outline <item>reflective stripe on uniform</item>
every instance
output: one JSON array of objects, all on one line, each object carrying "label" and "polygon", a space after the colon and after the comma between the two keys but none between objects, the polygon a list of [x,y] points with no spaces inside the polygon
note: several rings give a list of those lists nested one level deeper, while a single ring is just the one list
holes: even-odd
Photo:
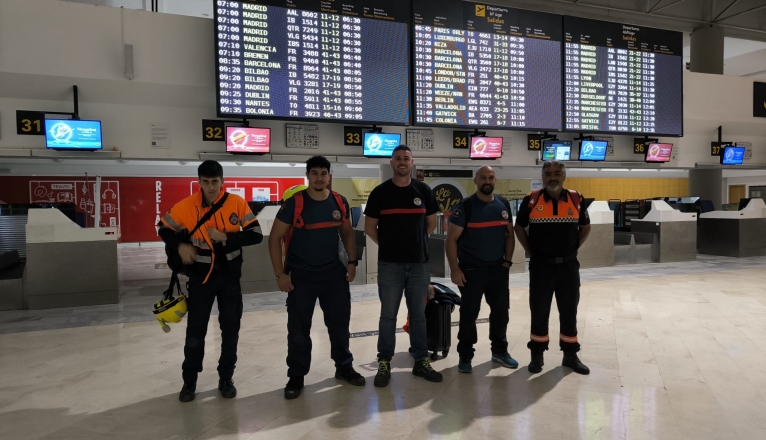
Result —
[{"label": "reflective stripe on uniform", "polygon": [[507,226],[510,222],[507,220],[503,220],[499,221],[479,222],[472,223],[472,222],[467,223],[466,226],[468,228],[487,228],[492,227]]},{"label": "reflective stripe on uniform", "polygon": [[550,338],[549,339],[549,335],[542,336],[538,336],[533,334],[530,334],[530,340],[534,342],[549,342]]},{"label": "reflective stripe on uniform", "polygon": [[559,217],[553,217],[541,218],[529,217],[529,223],[579,223],[579,218]]},{"label": "reflective stripe on uniform", "polygon": [[256,220],[256,216],[251,212],[247,214],[246,214],[244,218],[241,220],[240,225],[240,226],[244,227],[244,225],[254,220]]},{"label": "reflective stripe on uniform", "polygon": [[204,249],[209,250],[210,248],[208,244],[203,240],[198,239],[194,237],[191,237],[190,242],[195,246],[201,249]]},{"label": "reflective stripe on uniform", "polygon": [[401,209],[391,209],[381,210],[379,215],[386,215],[407,214],[426,214],[426,208],[403,208]]},{"label": "reflective stripe on uniform", "polygon": [[227,260],[231,261],[232,260],[240,256],[241,254],[241,250],[236,250],[226,255]]},{"label": "reflective stripe on uniform", "polygon": [[169,214],[167,214],[163,216],[163,220],[169,227],[177,232],[181,232],[184,228],[179,225]]},{"label": "reflective stripe on uniform", "polygon": [[567,336],[563,334],[560,333],[560,337],[559,335],[560,340],[566,343],[578,343],[578,339],[577,336]]},{"label": "reflective stripe on uniform", "polygon": [[198,255],[195,257],[195,261],[201,263],[205,263],[209,264],[212,263],[212,257],[210,256]]}]

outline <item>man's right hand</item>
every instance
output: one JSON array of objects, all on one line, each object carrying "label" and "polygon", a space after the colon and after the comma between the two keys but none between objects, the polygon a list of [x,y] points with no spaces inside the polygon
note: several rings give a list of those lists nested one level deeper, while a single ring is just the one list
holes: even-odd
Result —
[{"label": "man's right hand", "polygon": [[291,276],[288,274],[277,279],[277,283],[280,290],[280,291],[285,292],[289,292],[295,289],[291,282]]},{"label": "man's right hand", "polygon": [[196,251],[194,247],[190,244],[183,243],[178,245],[178,252],[181,258],[184,265],[191,265],[194,263],[196,256]]},{"label": "man's right hand", "polygon": [[456,270],[451,270],[451,281],[455,284],[460,287],[463,287],[466,282],[467,282],[463,272],[459,269],[454,269]]}]

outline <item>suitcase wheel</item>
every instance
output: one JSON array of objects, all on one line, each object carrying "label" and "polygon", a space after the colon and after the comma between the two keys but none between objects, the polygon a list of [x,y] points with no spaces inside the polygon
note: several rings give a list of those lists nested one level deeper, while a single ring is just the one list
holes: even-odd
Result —
[{"label": "suitcase wheel", "polygon": [[442,355],[445,359],[448,356],[449,352],[449,350],[446,350],[442,352]]},{"label": "suitcase wheel", "polygon": [[437,352],[433,352],[430,356],[430,359],[433,360],[437,360],[438,357]]}]

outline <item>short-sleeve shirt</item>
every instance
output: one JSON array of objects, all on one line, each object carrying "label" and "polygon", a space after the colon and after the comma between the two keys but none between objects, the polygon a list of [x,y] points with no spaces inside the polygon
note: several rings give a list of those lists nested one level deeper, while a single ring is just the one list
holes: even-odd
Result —
[{"label": "short-sleeve shirt", "polygon": [[[553,200],[544,189],[531,209],[537,212],[531,212],[529,206],[531,194],[524,198],[519,209],[516,221],[516,226],[529,227],[529,242],[531,257],[566,257],[577,254],[579,246],[578,231],[580,226],[590,225],[590,221],[586,207],[582,204],[583,197],[578,193],[579,200],[573,200],[569,190],[563,189],[558,200]],[[579,206],[579,212],[575,212],[575,206]]]},{"label": "short-sleeve shirt", "polygon": [[[499,197],[494,197],[493,201],[488,203],[481,200],[474,195],[463,200],[453,208],[450,218],[450,223],[460,227],[465,228],[458,242],[458,258],[461,264],[474,265],[488,265],[502,263],[505,259],[505,242],[511,214],[506,206]],[[469,213],[467,214],[466,205],[470,205]],[[465,217],[470,214],[470,218]]]},{"label": "short-sleeve shirt", "polygon": [[[339,228],[335,227],[316,229],[293,228],[292,237],[287,254],[287,270],[294,268],[312,271],[323,271],[331,268],[340,261],[339,252]],[[302,192],[304,206],[301,215],[305,225],[333,222],[338,222],[341,218],[341,211],[333,195],[322,201],[316,201],[303,191]],[[276,217],[281,222],[292,225],[295,208],[295,195],[284,203]],[[346,212],[345,219],[349,218],[350,210],[349,205],[345,197],[341,196]]]},{"label": "short-sleeve shirt", "polygon": [[426,217],[437,213],[439,209],[432,189],[423,182],[413,179],[407,187],[400,187],[396,185],[389,179],[378,186],[370,193],[365,210],[365,215],[379,220],[378,225],[379,260],[392,263],[423,263],[429,261],[428,248],[428,240],[426,228]]}]

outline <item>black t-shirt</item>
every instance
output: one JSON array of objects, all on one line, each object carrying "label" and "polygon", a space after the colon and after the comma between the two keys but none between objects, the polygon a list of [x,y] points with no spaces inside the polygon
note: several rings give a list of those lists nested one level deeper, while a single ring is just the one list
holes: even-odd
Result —
[{"label": "black t-shirt", "polygon": [[[320,271],[330,269],[339,262],[339,227],[331,227],[318,229],[292,228],[293,235],[287,253],[287,267],[314,271]],[[321,223],[329,223],[338,222],[341,218],[341,212],[333,194],[323,201],[316,201],[303,191],[304,206],[301,215],[306,226]],[[276,217],[281,222],[292,225],[295,207],[295,197],[291,197],[282,206]],[[350,214],[349,205],[345,197],[340,196],[345,206],[347,222]]]},{"label": "black t-shirt", "polygon": [[365,211],[365,215],[379,220],[378,227],[379,261],[395,263],[421,263],[429,261],[428,248],[428,239],[426,231],[426,217],[437,213],[439,209],[432,189],[423,182],[413,179],[408,187],[400,187],[396,185],[389,179],[375,188],[369,195]]},{"label": "black t-shirt", "polygon": [[529,244],[532,257],[566,257],[577,254],[579,246],[578,234],[579,226],[590,225],[590,220],[586,208],[582,202],[582,196],[578,194],[580,200],[574,200],[576,205],[580,205],[579,218],[569,221],[565,218],[570,205],[568,200],[571,196],[569,190],[563,189],[559,198],[555,202],[544,189],[535,204],[535,209],[542,211],[550,212],[550,217],[537,222],[530,222],[529,195],[523,199],[516,220],[516,226],[529,227]]}]

